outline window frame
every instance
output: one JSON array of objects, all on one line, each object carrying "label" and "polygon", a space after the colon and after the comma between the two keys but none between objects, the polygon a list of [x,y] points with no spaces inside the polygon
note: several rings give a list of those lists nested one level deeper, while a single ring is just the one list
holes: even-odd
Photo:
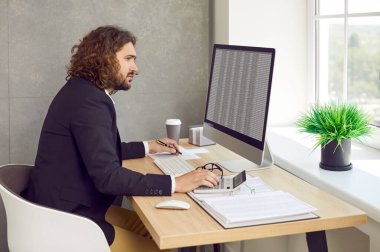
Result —
[{"label": "window frame", "polygon": [[[348,0],[344,0],[344,14],[337,14],[319,15],[318,11],[319,1],[321,0],[308,0],[308,42],[308,82],[310,86],[308,90],[308,96],[312,98],[307,102],[310,104],[318,103],[327,99],[320,96],[319,69],[319,28],[318,20],[332,18],[343,18],[344,22],[344,55],[343,78],[343,101],[347,101],[347,90],[348,56],[348,18],[353,17],[361,17],[380,16],[380,12],[348,13]],[[365,137],[363,143],[364,144],[380,150],[380,125],[371,125],[373,132],[372,137]]]}]

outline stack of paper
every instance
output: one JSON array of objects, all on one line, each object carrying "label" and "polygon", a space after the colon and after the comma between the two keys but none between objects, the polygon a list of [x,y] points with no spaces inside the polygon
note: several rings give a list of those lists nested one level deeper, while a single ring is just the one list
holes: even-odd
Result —
[{"label": "stack of paper", "polygon": [[[288,193],[281,191],[275,191],[268,186],[259,178],[249,176],[245,185],[246,189],[243,186],[240,191],[229,194],[219,194],[203,195],[191,193],[190,196],[194,198],[199,204],[225,228],[239,227],[272,223],[291,221],[305,219],[315,218],[319,217],[312,212],[318,210]],[[255,186],[258,190],[254,189]]]}]

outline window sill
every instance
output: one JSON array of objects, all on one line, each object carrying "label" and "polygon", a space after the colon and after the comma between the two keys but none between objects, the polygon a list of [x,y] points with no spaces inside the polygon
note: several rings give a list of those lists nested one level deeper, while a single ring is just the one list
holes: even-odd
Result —
[{"label": "window sill", "polygon": [[380,223],[380,198],[377,193],[380,192],[380,151],[357,143],[352,143],[351,158],[354,167],[351,171],[339,172],[328,171],[319,168],[320,154],[320,147],[311,152],[314,143],[312,138],[308,134],[298,133],[294,127],[269,127],[267,134],[267,140],[276,164],[289,172],[314,185],[323,190],[328,192],[345,201],[366,212],[369,217]]}]

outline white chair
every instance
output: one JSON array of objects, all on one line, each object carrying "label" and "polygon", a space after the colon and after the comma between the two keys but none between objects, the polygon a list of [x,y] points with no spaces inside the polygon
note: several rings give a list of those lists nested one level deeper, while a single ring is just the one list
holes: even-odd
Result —
[{"label": "white chair", "polygon": [[34,204],[26,200],[19,196],[26,186],[33,166],[27,165],[5,165],[0,167],[0,193],[4,203],[7,221],[8,246],[11,252],[77,252],[103,252],[110,251],[106,238],[99,226],[92,221],[86,218]]}]

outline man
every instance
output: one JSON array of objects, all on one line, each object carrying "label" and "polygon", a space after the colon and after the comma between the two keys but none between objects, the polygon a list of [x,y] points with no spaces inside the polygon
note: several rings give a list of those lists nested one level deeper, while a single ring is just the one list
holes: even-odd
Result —
[{"label": "man", "polygon": [[170,195],[174,192],[188,192],[201,185],[212,186],[217,184],[219,179],[216,175],[206,170],[197,170],[176,178],[170,176],[150,174],[144,175],[121,167],[123,159],[144,157],[148,153],[168,151],[174,154],[178,151],[178,146],[174,140],[165,138],[161,140],[173,148],[164,147],[154,141],[121,143],[116,123],[116,114],[113,101],[110,95],[119,90],[128,90],[138,69],[136,64],[135,37],[128,31],[112,26],[103,26],[90,32],[72,50],[72,56],[68,70],[67,82],[52,101],[45,119],[42,129],[34,168],[32,172],[26,197],[30,200],[40,204],[90,218],[101,227],[111,247],[111,251],[159,250],[153,241],[141,236],[150,236],[135,213],[111,205],[117,195]]}]

